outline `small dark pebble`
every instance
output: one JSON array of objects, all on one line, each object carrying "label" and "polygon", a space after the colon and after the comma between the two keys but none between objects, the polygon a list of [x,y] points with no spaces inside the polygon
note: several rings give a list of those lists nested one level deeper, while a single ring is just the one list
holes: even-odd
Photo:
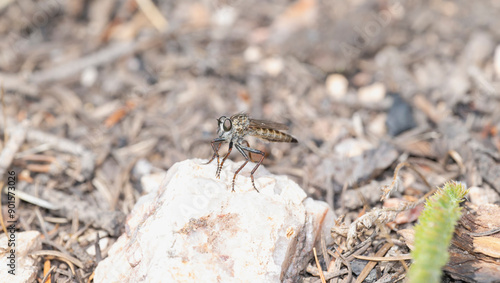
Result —
[{"label": "small dark pebble", "polygon": [[[361,260],[355,259],[350,263],[352,270],[352,271],[357,277],[360,274],[368,262],[364,260]],[[375,269],[372,269],[369,274],[364,280],[363,282],[369,283],[374,282],[377,280],[377,274]]]},{"label": "small dark pebble", "polygon": [[388,112],[386,123],[388,134],[392,136],[396,136],[403,132],[411,129],[416,126],[413,115],[413,111],[410,105],[405,101],[397,94],[392,94],[393,99],[393,103]]}]

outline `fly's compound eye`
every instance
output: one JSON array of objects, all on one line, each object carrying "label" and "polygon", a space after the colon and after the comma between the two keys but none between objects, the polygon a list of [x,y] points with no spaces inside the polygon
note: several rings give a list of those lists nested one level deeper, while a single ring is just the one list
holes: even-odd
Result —
[{"label": "fly's compound eye", "polygon": [[226,119],[223,124],[223,127],[224,131],[230,131],[232,127],[232,124],[230,119]]},{"label": "fly's compound eye", "polygon": [[228,118],[224,116],[219,117],[221,118],[216,119],[218,123],[219,127],[221,124],[222,123]]}]

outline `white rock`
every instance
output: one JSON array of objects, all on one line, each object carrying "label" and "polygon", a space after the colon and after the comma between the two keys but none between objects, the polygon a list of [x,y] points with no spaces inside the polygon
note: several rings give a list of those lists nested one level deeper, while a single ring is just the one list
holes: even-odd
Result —
[{"label": "white rock", "polygon": [[[321,237],[317,236],[320,232],[328,244],[332,241],[329,230],[333,225],[334,215],[326,203],[306,198],[305,192],[294,182],[283,176],[272,175],[261,166],[255,174],[255,181],[260,193],[253,189],[249,175],[254,164],[248,164],[236,178],[235,192],[231,192],[231,183],[234,173],[241,164],[227,160],[221,173],[220,179],[215,178],[216,162],[206,165],[201,165],[206,160],[186,160],[171,167],[162,182],[157,184],[158,190],[141,198],[135,206],[127,222],[127,233],[122,235],[109,251],[109,257],[99,263],[95,275],[95,282],[280,282],[285,281],[292,282],[308,263],[313,246]],[[146,176],[157,180],[162,178]],[[150,180],[143,183],[151,184]]]},{"label": "white rock", "polygon": [[98,77],[98,72],[97,68],[93,67],[89,67],[84,69],[81,75],[80,80],[81,85],[85,87],[89,87],[93,86],[96,81]]},{"label": "white rock", "polygon": [[348,138],[350,139],[345,139],[340,142],[335,146],[334,151],[338,156],[347,157],[345,158],[352,157],[353,157],[361,155],[364,151],[369,150],[374,148],[374,145],[365,139],[361,138]]},{"label": "white rock", "polygon": [[133,167],[132,172],[134,178],[139,179],[143,176],[150,175],[153,169],[153,166],[148,160],[144,158],[140,158]]},{"label": "white rock", "polygon": [[383,83],[378,82],[373,84],[359,89],[358,96],[359,100],[364,103],[374,103],[379,102],[383,100],[386,94],[386,89]]},{"label": "white rock", "polygon": [[282,59],[278,57],[271,57],[273,58],[268,58],[262,61],[261,64],[262,69],[272,77],[276,77],[277,76],[282,72],[284,68],[284,64],[283,59]]},{"label": "white rock", "polygon": [[[40,239],[40,232],[36,231],[27,231],[25,232],[18,232],[0,235],[0,278],[2,278],[1,282],[17,283],[18,282],[36,282],[38,267],[36,263],[36,257],[30,256],[27,253],[40,250],[42,247]],[[15,276],[8,273],[12,268],[7,265],[11,263],[9,258],[11,249],[15,249],[14,253],[15,259],[15,269],[14,267]],[[11,238],[11,235],[15,235],[15,247],[8,247],[7,235]]]},{"label": "white rock", "polygon": [[479,206],[491,203],[492,204],[499,201],[500,199],[500,198],[496,192],[496,191],[490,188],[488,188],[476,187],[474,186],[469,188],[469,196],[470,202],[478,206]]},{"label": "white rock", "polygon": [[332,74],[327,77],[326,83],[326,87],[331,97],[335,99],[340,99],[344,97],[347,91],[348,87],[348,81],[343,75],[339,74]]},{"label": "white rock", "polygon": [[140,179],[141,181],[141,186],[143,190],[144,193],[148,193],[155,192],[158,190],[159,184],[163,184],[164,181],[166,176],[165,173],[158,173],[154,174],[146,175]]},{"label": "white rock", "polygon": [[252,45],[253,46],[249,46],[246,50],[245,48],[244,54],[243,54],[246,61],[251,63],[259,61],[262,57],[262,53],[259,47]]},{"label": "white rock", "polygon": [[[106,250],[109,244],[110,240],[110,238],[109,237],[105,237],[101,238],[101,236],[99,242],[99,247],[101,251],[104,250]],[[91,256],[95,256],[96,254],[96,249],[95,245],[90,245],[86,250],[87,253]]]},{"label": "white rock", "polygon": [[228,6],[225,5],[216,10],[216,11],[213,15],[212,21],[216,26],[223,27],[229,27],[233,25],[238,16],[238,12],[234,7]]}]

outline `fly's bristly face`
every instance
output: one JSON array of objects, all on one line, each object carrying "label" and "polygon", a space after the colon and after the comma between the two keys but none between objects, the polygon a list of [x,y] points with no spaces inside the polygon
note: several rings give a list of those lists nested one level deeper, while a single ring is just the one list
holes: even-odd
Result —
[{"label": "fly's bristly face", "polygon": [[227,141],[230,141],[232,138],[233,127],[231,119],[228,118],[224,116],[221,116],[218,120],[217,118],[218,123],[218,127],[217,132],[219,135],[219,137]]}]

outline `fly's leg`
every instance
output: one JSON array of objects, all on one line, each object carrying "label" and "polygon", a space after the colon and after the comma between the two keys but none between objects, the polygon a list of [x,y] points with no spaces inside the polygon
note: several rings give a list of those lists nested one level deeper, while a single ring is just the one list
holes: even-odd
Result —
[{"label": "fly's leg", "polygon": [[[238,169],[235,173],[233,177],[232,184],[232,192],[235,192],[234,188],[236,175],[242,170],[249,161],[250,159],[248,155],[242,149],[240,144],[236,143],[235,147],[244,157],[246,159],[244,163]],[[259,192],[255,187],[255,185],[254,184],[254,188]]]},{"label": "fly's leg", "polygon": [[[210,164],[215,158],[216,156],[217,158],[217,163],[219,167],[219,156],[218,151],[220,148],[224,140],[219,138],[215,138],[211,143],[212,148],[214,152],[214,153],[210,160],[206,163],[204,165]],[[216,149],[215,144],[215,143],[219,143]]]},{"label": "fly's leg", "polygon": [[[251,162],[255,162],[253,158],[252,159],[252,155],[251,152],[248,153],[249,159]],[[245,143],[247,147],[250,147],[249,142],[245,140],[243,140],[243,143]]]},{"label": "fly's leg", "polygon": [[[216,156],[217,158],[217,167],[216,176],[218,176],[219,168],[220,165],[219,160],[219,156],[218,151],[220,148],[222,144],[225,140],[221,138],[215,138],[211,143],[212,148],[214,152],[214,153],[210,160],[206,163],[204,165],[210,164],[215,158]],[[216,149],[215,143],[219,143]]]},{"label": "fly's leg", "polygon": [[[239,145],[238,144],[238,149],[243,155],[243,151],[241,150],[245,150],[251,153],[259,154],[262,156],[257,164],[253,169],[250,174],[252,183],[253,186],[256,191],[259,192],[256,187],[255,185],[254,178],[254,174],[257,169],[261,164],[265,157],[265,153],[259,150],[254,149],[252,148]],[[249,159],[247,155],[246,154],[244,155],[247,160],[244,165],[248,162]],[[241,166],[240,170],[242,168]],[[238,169],[237,173],[239,171]]]},{"label": "fly's leg", "polygon": [[234,142],[230,142],[229,144],[229,148],[227,153],[222,160],[222,161],[218,167],[216,174],[217,179],[218,178],[220,177],[220,173],[222,169],[224,163],[227,158],[231,152],[232,151],[233,143]]}]

